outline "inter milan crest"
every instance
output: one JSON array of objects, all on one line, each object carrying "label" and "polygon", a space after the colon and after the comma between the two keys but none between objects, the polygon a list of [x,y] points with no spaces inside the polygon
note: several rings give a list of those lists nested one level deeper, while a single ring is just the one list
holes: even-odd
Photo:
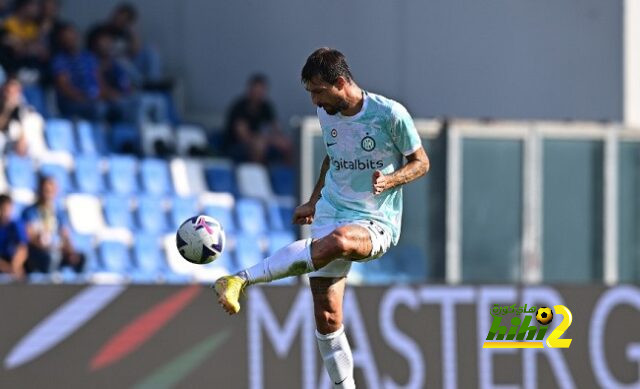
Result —
[{"label": "inter milan crest", "polygon": [[331,130],[331,133],[330,133],[333,138],[337,137],[337,131],[335,128]]},{"label": "inter milan crest", "polygon": [[361,144],[362,149],[369,152],[375,149],[376,144],[374,139],[367,134],[367,136],[366,136],[362,139]]}]

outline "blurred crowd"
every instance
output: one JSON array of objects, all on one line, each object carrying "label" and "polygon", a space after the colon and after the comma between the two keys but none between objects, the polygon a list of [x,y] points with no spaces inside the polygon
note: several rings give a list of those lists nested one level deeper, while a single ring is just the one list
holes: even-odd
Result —
[{"label": "blurred crowd", "polygon": [[[110,124],[127,123],[139,126],[145,123],[166,123],[177,126],[181,121],[172,97],[173,80],[164,74],[161,55],[139,33],[140,14],[132,4],[124,3],[116,6],[106,18],[89,28],[83,36],[73,23],[62,18],[60,0],[0,0],[0,83],[2,90],[0,101],[0,146],[4,152],[15,152],[22,155],[28,153],[28,127],[25,123],[34,122],[32,116],[58,117]],[[268,81],[265,75],[257,74],[250,77],[244,94],[233,102],[227,112],[224,130],[198,154],[227,156],[238,162],[279,163],[292,164],[293,155],[291,138],[279,125],[275,109],[268,96]]]},{"label": "blurred crowd", "polygon": [[75,250],[71,241],[70,231],[65,214],[56,201],[57,187],[55,180],[50,177],[42,176],[39,180],[36,201],[32,205],[25,208],[19,217],[14,217],[13,204],[12,198],[5,194],[0,194],[0,273],[6,273],[16,280],[22,280],[28,272],[46,273],[66,267],[70,267],[77,272],[81,272],[84,261],[84,256]]},{"label": "blurred crowd", "polygon": [[[116,6],[106,17],[83,32],[61,16],[61,3],[57,0],[0,0],[0,156],[7,169],[11,155],[38,161],[50,150],[44,138],[48,126],[58,118],[67,119],[77,124],[82,120],[113,134],[123,128],[133,128],[140,143],[142,129],[157,128],[147,124],[172,126],[173,135],[179,131],[183,124],[173,102],[173,80],[164,74],[161,55],[139,34],[140,13],[133,5],[125,3]],[[39,177],[35,202],[16,212],[11,196],[0,193],[0,273],[8,274],[15,279],[23,279],[27,273],[47,273],[67,267],[77,271],[82,271],[84,257],[74,249],[63,203],[57,196],[58,184],[53,177],[44,175]],[[225,157],[236,163],[251,162],[263,164],[292,166],[294,159],[292,140],[280,124],[274,105],[269,97],[269,80],[263,73],[249,76],[244,92],[230,103],[223,128],[203,135],[203,147],[195,147],[189,155]],[[155,148],[154,154],[148,154],[140,144],[125,148],[118,148],[114,139],[103,154],[130,153],[149,156],[170,157],[176,150],[176,145],[162,144]]]}]

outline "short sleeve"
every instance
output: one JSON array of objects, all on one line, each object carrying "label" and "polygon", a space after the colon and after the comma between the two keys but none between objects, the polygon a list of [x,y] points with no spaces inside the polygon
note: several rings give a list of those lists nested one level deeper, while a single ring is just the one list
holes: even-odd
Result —
[{"label": "short sleeve", "polygon": [[16,221],[17,240],[19,244],[26,244],[28,243],[28,239],[26,231],[24,224],[19,221]]},{"label": "short sleeve", "polygon": [[418,150],[421,145],[421,140],[419,136],[413,120],[407,110],[401,104],[397,104],[392,108],[391,131],[391,136],[394,143],[401,153],[406,156]]},{"label": "short sleeve", "polygon": [[23,223],[27,225],[33,222],[38,219],[38,214],[37,210],[35,206],[29,206],[23,210],[21,217]]}]

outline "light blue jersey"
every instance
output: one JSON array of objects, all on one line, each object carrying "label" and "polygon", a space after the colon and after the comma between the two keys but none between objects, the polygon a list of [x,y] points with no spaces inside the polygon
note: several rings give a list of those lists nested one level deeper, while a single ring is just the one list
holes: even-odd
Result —
[{"label": "light blue jersey", "polygon": [[320,107],[317,111],[330,164],[321,193],[322,197],[317,203],[314,223],[320,225],[346,221],[365,220],[375,220],[387,228],[392,237],[393,245],[397,244],[401,228],[402,206],[402,187],[393,188],[374,196],[372,190],[372,175],[376,169],[387,175],[403,166],[403,158],[421,148],[421,141],[411,117],[405,108],[399,103],[376,94],[365,93],[363,106],[360,112],[353,116],[329,115]]}]

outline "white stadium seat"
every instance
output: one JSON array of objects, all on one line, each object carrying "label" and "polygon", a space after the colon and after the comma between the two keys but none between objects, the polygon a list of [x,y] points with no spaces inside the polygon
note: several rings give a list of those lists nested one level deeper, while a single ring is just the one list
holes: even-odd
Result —
[{"label": "white stadium seat", "polygon": [[67,196],[66,203],[70,221],[72,227],[77,233],[93,235],[105,229],[105,224],[100,199],[94,196],[86,194],[72,194]]},{"label": "white stadium seat", "polygon": [[179,125],[176,130],[176,135],[177,143],[176,147],[178,155],[188,155],[191,148],[194,147],[200,149],[208,149],[208,139],[205,130],[201,127],[194,125]]},{"label": "white stadium seat", "polygon": [[257,198],[265,200],[270,200],[274,197],[268,173],[264,166],[256,163],[244,163],[239,165],[236,170],[238,190],[241,196]]}]

